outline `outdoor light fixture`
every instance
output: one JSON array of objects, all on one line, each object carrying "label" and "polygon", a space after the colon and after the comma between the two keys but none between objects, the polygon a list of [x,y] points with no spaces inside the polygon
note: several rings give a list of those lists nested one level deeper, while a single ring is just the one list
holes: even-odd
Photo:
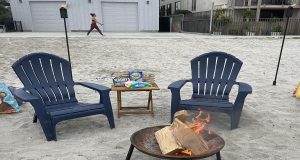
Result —
[{"label": "outdoor light fixture", "polygon": [[24,1],[20,0],[19,1],[19,3],[22,3]]},{"label": "outdoor light fixture", "polygon": [[283,39],[280,53],[277,67],[275,78],[273,82],[273,85],[276,85],[276,81],[278,73],[280,62],[283,48],[286,34],[287,29],[290,16],[291,17],[292,17],[293,11],[293,6],[292,8],[291,6],[287,8],[286,15],[287,18],[284,32],[284,36]]},{"label": "outdoor light fixture", "polygon": [[88,0],[88,3],[91,3],[91,0]]},{"label": "outdoor light fixture", "polygon": [[[64,25],[65,29],[66,40],[68,55],[68,59],[70,63],[71,68],[72,68],[70,56],[69,48],[68,37],[66,23],[66,18],[68,18],[68,14],[67,12],[66,5],[62,5],[62,7],[60,9],[60,15],[62,19],[63,17],[64,21]],[[71,76],[72,74],[72,69],[71,70]]]},{"label": "outdoor light fixture", "polygon": [[150,1],[148,0],[146,2],[146,4],[150,4]]},{"label": "outdoor light fixture", "polygon": [[60,11],[61,18],[68,18],[67,9],[64,7],[62,7],[61,6]]}]

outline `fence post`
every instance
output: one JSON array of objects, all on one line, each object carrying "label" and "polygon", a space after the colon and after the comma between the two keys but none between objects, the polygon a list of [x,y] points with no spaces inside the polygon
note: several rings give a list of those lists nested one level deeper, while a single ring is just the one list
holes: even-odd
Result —
[{"label": "fence post", "polygon": [[212,5],[210,17],[210,24],[209,33],[212,34],[212,26],[213,16],[214,2],[212,2]]},{"label": "fence post", "polygon": [[181,32],[183,32],[183,23],[185,16],[184,18],[185,15],[183,13],[181,21]]},{"label": "fence post", "polygon": [[22,21],[20,21],[21,32],[23,32]]},{"label": "fence post", "polygon": [[172,32],[173,19],[170,15],[169,18],[170,16],[170,32]]},{"label": "fence post", "polygon": [[13,21],[14,26],[14,30],[17,31],[17,25],[16,21]]}]

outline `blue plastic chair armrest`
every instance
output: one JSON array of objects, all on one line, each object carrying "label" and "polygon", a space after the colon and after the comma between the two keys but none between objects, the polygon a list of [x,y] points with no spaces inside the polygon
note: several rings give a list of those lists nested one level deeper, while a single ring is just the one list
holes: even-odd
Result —
[{"label": "blue plastic chair armrest", "polygon": [[35,96],[27,92],[22,88],[18,89],[16,89],[15,92],[15,96],[23,101],[28,102],[37,101],[35,100],[40,100],[40,97]]},{"label": "blue plastic chair armrest", "polygon": [[189,80],[179,80],[177,81],[176,81],[172,83],[168,86],[168,89],[172,89],[171,90],[175,89],[180,90],[185,84],[186,83],[191,81]]},{"label": "blue plastic chair armrest", "polygon": [[74,83],[85,87],[86,87],[90,89],[95,90],[102,93],[103,92],[109,92],[111,89],[105,86],[93,83],[87,82],[78,82]]},{"label": "blue plastic chair armrest", "polygon": [[237,82],[235,83],[239,85],[238,93],[239,92],[240,93],[244,93],[251,94],[252,92],[252,88],[249,84],[241,82]]}]

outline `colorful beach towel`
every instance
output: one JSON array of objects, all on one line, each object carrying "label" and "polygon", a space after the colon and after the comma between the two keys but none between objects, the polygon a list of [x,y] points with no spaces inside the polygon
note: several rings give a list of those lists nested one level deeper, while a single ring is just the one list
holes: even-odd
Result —
[{"label": "colorful beach towel", "polygon": [[0,114],[1,113],[12,113],[19,112],[20,110],[20,106],[18,105],[17,101],[14,97],[6,84],[0,82],[0,96],[1,94],[0,101],[1,99],[0,103],[0,106],[3,108],[5,108],[5,110],[1,110]]}]

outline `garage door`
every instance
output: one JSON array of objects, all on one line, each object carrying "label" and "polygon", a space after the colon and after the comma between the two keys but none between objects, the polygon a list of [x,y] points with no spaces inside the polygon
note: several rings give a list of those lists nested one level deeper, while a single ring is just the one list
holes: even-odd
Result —
[{"label": "garage door", "polygon": [[32,19],[32,23],[33,31],[64,31],[64,26],[63,19],[60,18],[60,14],[59,9],[63,3],[64,4],[66,3],[64,2],[46,2],[48,1],[43,2],[39,1],[36,2],[32,1],[34,2],[30,2],[31,15]]},{"label": "garage door", "polygon": [[126,3],[128,2],[120,3],[111,3],[103,2],[102,5],[102,11],[104,27],[104,31],[138,31],[138,3]]}]

